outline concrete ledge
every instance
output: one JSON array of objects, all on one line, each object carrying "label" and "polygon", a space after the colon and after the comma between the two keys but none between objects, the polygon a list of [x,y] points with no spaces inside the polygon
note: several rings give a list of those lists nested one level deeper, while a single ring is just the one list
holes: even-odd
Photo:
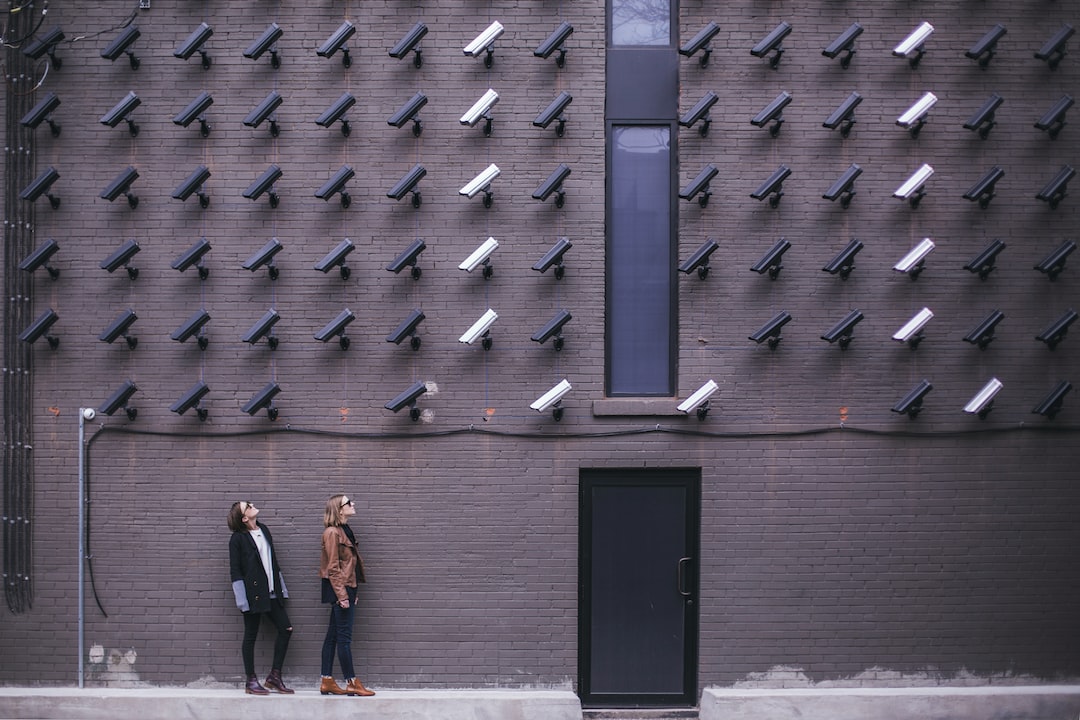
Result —
[{"label": "concrete ledge", "polygon": [[700,709],[700,720],[1077,720],[1080,716],[1080,686],[1047,685],[1043,686],[1014,686],[898,688],[742,689],[711,688],[704,691]]},{"label": "concrete ledge", "polygon": [[260,720],[295,720],[299,718],[397,720],[581,720],[582,715],[579,697],[569,691],[464,690],[446,691],[380,691],[372,698],[322,696],[315,691],[297,691],[295,695],[247,696],[240,690],[165,688],[141,689],[0,688],[0,717],[13,719],[66,720],[117,720],[121,718],[138,718],[142,720],[212,720],[248,717]]}]

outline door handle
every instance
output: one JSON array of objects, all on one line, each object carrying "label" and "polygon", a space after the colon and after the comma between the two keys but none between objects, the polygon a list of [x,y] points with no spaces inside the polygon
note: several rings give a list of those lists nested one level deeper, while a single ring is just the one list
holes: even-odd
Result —
[{"label": "door handle", "polygon": [[678,560],[677,567],[677,592],[684,597],[690,597],[691,593],[685,589],[685,584],[686,576],[685,569],[691,561],[691,557],[683,557]]}]

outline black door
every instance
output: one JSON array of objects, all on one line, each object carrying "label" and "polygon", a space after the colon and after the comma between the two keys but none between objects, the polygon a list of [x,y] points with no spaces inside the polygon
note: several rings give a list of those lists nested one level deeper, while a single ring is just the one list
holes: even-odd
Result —
[{"label": "black door", "polygon": [[697,580],[700,503],[700,471],[696,469],[622,470],[582,470],[580,478],[580,539],[579,690],[584,707],[694,706],[697,694]]}]

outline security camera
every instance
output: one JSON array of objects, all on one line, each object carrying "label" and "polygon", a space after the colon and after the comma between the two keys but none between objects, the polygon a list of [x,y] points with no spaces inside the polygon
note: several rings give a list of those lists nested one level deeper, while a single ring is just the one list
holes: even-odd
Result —
[{"label": "security camera", "polygon": [[1037,129],[1042,130],[1047,132],[1051,139],[1055,139],[1066,124],[1065,117],[1067,111],[1074,103],[1074,98],[1066,94],[1055,103],[1034,125]]},{"label": "security camera", "polygon": [[141,249],[138,243],[133,239],[129,239],[100,263],[100,267],[110,273],[113,272],[121,267],[125,267],[130,278],[133,280],[138,276],[138,270],[130,266],[130,262],[134,255],[138,253]]},{"label": "security camera", "polygon": [[568,250],[573,246],[572,242],[566,237],[561,237],[554,244],[532,267],[533,270],[543,273],[550,267],[555,266],[554,274],[557,279],[563,279],[565,272],[565,268],[563,262],[563,257]]},{"label": "security camera", "polygon": [[20,124],[30,129],[36,129],[43,121],[48,123],[52,135],[57,138],[61,132],[61,126],[49,117],[61,102],[55,93],[49,92],[25,115],[20,119]]},{"label": "security camera", "polygon": [[278,345],[278,339],[271,334],[273,326],[280,320],[280,315],[276,310],[270,309],[242,336],[241,341],[253,345],[265,336],[268,341],[268,345],[271,350],[275,350]]},{"label": "security camera", "polygon": [[203,236],[175,260],[172,262],[171,267],[181,272],[185,271],[190,267],[197,265],[200,279],[205,280],[209,274],[209,270],[201,265],[201,260],[205,254],[211,250],[211,243]]},{"label": "security camera", "polygon": [[339,345],[342,350],[348,349],[350,342],[349,338],[345,334],[345,328],[355,319],[355,315],[347,307],[313,336],[315,340],[325,343],[334,337],[339,337]]},{"label": "security camera", "polygon": [[195,410],[200,421],[205,421],[208,416],[208,411],[200,406],[201,399],[209,392],[209,388],[205,382],[201,381],[188,390],[175,402],[170,407],[170,411],[182,415],[191,409]]},{"label": "security camera", "polygon": [[568,38],[573,32],[574,28],[570,23],[564,21],[553,31],[549,35],[534,51],[534,56],[544,59],[548,58],[557,50],[560,52],[556,59],[556,66],[562,68],[565,64],[565,60],[566,52],[565,43]]},{"label": "security camera", "polygon": [[843,138],[848,136],[855,122],[854,115],[854,110],[862,101],[862,96],[856,92],[852,92],[828,117],[823,123],[823,126],[831,130],[835,129],[839,127]]},{"label": "security camera", "polygon": [[1037,199],[1045,201],[1049,203],[1051,209],[1056,209],[1060,202],[1067,196],[1067,184],[1074,177],[1076,173],[1075,169],[1068,165],[1064,165],[1054,177],[1036,196]]},{"label": "security camera", "polygon": [[934,171],[933,167],[928,164],[924,164],[893,192],[894,197],[907,200],[912,208],[916,208],[925,194],[924,186],[929,178],[933,175]]},{"label": "security camera", "polygon": [[791,321],[792,317],[787,311],[781,311],[748,338],[759,344],[767,340],[770,350],[774,350],[782,339],[781,335],[781,331],[784,325]]},{"label": "security camera", "polygon": [[925,53],[924,44],[934,31],[934,26],[927,22],[923,22],[918,26],[900,43],[891,51],[894,56],[908,59],[911,67],[916,68]]},{"label": "security camera", "polygon": [[935,243],[929,238],[924,238],[893,266],[893,270],[897,272],[906,274],[914,281],[924,268],[925,259],[935,247]]},{"label": "security camera", "polygon": [[827,200],[834,201],[838,198],[840,199],[842,208],[846,208],[850,205],[851,199],[856,193],[854,189],[854,182],[863,172],[862,168],[858,165],[853,163],[849,167],[827,190],[822,197]]},{"label": "security camera", "polygon": [[707,276],[710,270],[709,261],[710,255],[719,248],[719,244],[711,238],[709,238],[700,246],[684,261],[678,267],[678,271],[688,274],[696,269],[700,279],[704,280]]},{"label": "security camera", "polygon": [[1033,414],[1038,414],[1053,419],[1060,410],[1065,396],[1072,388],[1072,384],[1067,381],[1061,381],[1032,411]]},{"label": "security camera", "polygon": [[132,120],[127,117],[133,110],[141,104],[141,101],[134,91],[129,91],[129,93],[122,99],[108,112],[100,118],[100,123],[105,125],[111,128],[115,128],[119,123],[126,120],[129,128],[129,132],[132,137],[137,136],[139,131],[138,126]]},{"label": "security camera", "polygon": [[343,208],[348,208],[351,203],[351,197],[345,190],[345,185],[356,173],[350,165],[344,165],[315,192],[315,197],[327,201],[336,193],[340,193],[340,203]]},{"label": "security camera", "polygon": [[489,114],[490,110],[499,100],[499,96],[497,92],[490,88],[460,117],[460,123],[473,128],[481,118],[485,119],[484,135],[490,136],[492,132],[492,120]]},{"label": "security camera", "polygon": [[719,97],[716,93],[710,91],[705,94],[697,103],[679,118],[679,125],[690,128],[700,120],[702,124],[699,132],[703,137],[707,135],[711,122],[709,115],[712,107],[718,101]]},{"label": "security camera", "polygon": [[[200,331],[201,328],[212,318],[205,309],[201,309],[195,313],[170,335],[171,339],[182,343]],[[208,345],[208,339],[204,336],[200,335],[197,339],[200,350],[205,350]]]},{"label": "security camera", "polygon": [[995,328],[1005,316],[1000,310],[994,310],[973,329],[968,334],[963,337],[963,341],[973,344],[978,346],[980,350],[985,350],[995,338]]},{"label": "security camera", "polygon": [[1066,54],[1065,46],[1067,42],[1075,32],[1074,28],[1068,24],[1064,24],[1034,55],[1034,57],[1047,62],[1051,70],[1055,70]]},{"label": "security camera", "polygon": [[46,34],[31,40],[22,51],[24,55],[34,60],[38,60],[44,55],[48,54],[52,68],[60,69],[62,62],[55,54],[56,46],[65,39],[65,35],[59,26],[55,26],[49,30]]},{"label": "security camera", "polygon": [[84,420],[93,420],[96,416],[96,410],[92,408],[83,408],[81,413]]},{"label": "security camera", "polygon": [[986,280],[989,275],[996,267],[995,262],[997,255],[1007,246],[1004,242],[995,239],[982,251],[963,267],[970,272],[978,274],[981,280]]},{"label": "security camera", "polygon": [[343,46],[352,36],[356,30],[355,26],[349,21],[345,20],[323,44],[317,49],[316,54],[321,57],[327,58],[332,57],[339,49],[343,54],[343,58],[342,62],[344,67],[351,67],[351,59],[348,48]]},{"label": "security camera", "polygon": [[771,122],[772,124],[769,129],[770,135],[775,138],[778,134],[784,121],[782,114],[783,109],[792,101],[792,97],[790,93],[783,91],[751,120],[751,124],[759,127],[763,127]]},{"label": "security camera", "polygon": [[117,338],[123,336],[129,349],[134,350],[138,342],[137,338],[129,334],[129,330],[131,326],[137,319],[137,315],[133,309],[127,309],[114,319],[99,336],[99,341],[112,344]]},{"label": "security camera", "polygon": [[782,268],[782,259],[785,252],[791,247],[791,243],[784,238],[780,238],[761,258],[750,267],[751,271],[761,274],[768,273],[770,279],[775,280]]},{"label": "security camera", "polygon": [[771,52],[775,54],[770,58],[770,66],[775,70],[778,66],[784,51],[781,45],[782,40],[792,31],[792,26],[785,21],[782,21],[764,38],[755,45],[750,51],[755,57],[764,58]]},{"label": "security camera", "polygon": [[356,102],[355,96],[348,92],[344,92],[330,107],[317,117],[315,121],[317,125],[327,128],[331,127],[334,122],[341,120],[341,131],[344,137],[349,137],[351,130],[348,120],[342,118],[345,114]]},{"label": "security camera", "polygon": [[565,132],[565,127],[566,119],[563,113],[568,105],[573,101],[573,96],[568,91],[561,91],[553,101],[534,118],[532,125],[545,129],[554,121],[557,119],[556,132],[557,137],[563,137]]},{"label": "security camera", "polygon": [[173,56],[186,61],[197,51],[201,57],[201,64],[204,70],[208,70],[211,65],[211,59],[207,51],[202,47],[205,43],[213,34],[213,29],[204,22],[195,29],[181,45],[177,47],[173,54]]},{"label": "security camera", "polygon": [[417,265],[418,256],[426,249],[426,243],[421,239],[417,239],[401,253],[397,256],[386,266],[386,270],[398,274],[406,267],[412,267],[411,276],[415,279],[419,279],[422,273],[421,269]]},{"label": "security camera", "polygon": [[417,115],[422,108],[427,104],[428,100],[427,96],[421,92],[417,92],[400,108],[386,121],[391,126],[398,128],[402,127],[411,120],[413,123],[413,134],[417,137],[422,133],[422,125],[421,121]]},{"label": "security camera", "polygon": [[931,92],[927,92],[897,119],[896,124],[909,130],[910,135],[914,138],[918,136],[926,122],[926,118],[930,109],[937,103],[938,97]]},{"label": "security camera", "polygon": [[210,126],[205,118],[203,114],[214,102],[212,96],[206,92],[202,92],[183,110],[173,118],[174,124],[187,128],[194,120],[198,119],[200,124],[200,133],[202,137],[207,137],[210,133]]},{"label": "security camera", "polygon": [[419,209],[422,201],[420,192],[416,188],[418,182],[426,176],[427,171],[424,166],[417,164],[398,180],[392,188],[387,193],[387,197],[399,201],[407,194],[412,193],[412,206]]},{"label": "security camera", "polygon": [[129,379],[124,382],[96,411],[110,416],[123,407],[129,420],[133,421],[137,415],[137,409],[127,406],[131,397],[138,389],[134,382]]},{"label": "security camera", "polygon": [[865,246],[862,242],[856,239],[852,239],[847,246],[823,267],[822,270],[833,275],[839,274],[842,279],[846,280],[855,267],[855,255]]},{"label": "security camera", "polygon": [[927,323],[934,317],[934,313],[928,308],[924,307],[892,335],[892,339],[909,345],[913,351],[923,339],[922,332]]},{"label": "security camera", "polygon": [[560,208],[564,206],[565,200],[565,192],[562,188],[563,182],[571,173],[570,167],[565,164],[559,164],[557,167],[539,187],[533,192],[532,197],[537,200],[546,201],[552,193],[556,193],[556,200],[555,205]]},{"label": "security camera", "polygon": [[49,238],[40,245],[29,255],[19,263],[19,269],[32,273],[40,267],[44,267],[52,279],[57,279],[60,274],[59,270],[52,267],[48,264],[51,257],[59,250],[59,246],[55,239]]},{"label": "security camera", "polygon": [[279,203],[279,199],[277,195],[273,190],[273,185],[283,174],[281,168],[275,164],[271,164],[243,193],[243,197],[253,200],[257,200],[263,193],[269,191],[270,204],[272,208],[277,207]]},{"label": "security camera", "polygon": [[992,410],[993,400],[1003,387],[1003,383],[995,377],[984,385],[968,403],[964,406],[963,411],[969,414],[977,414],[982,420]]},{"label": "security camera", "polygon": [[50,204],[53,209],[58,209],[61,203],[61,199],[49,192],[52,185],[60,176],[58,172],[54,167],[50,166],[38,176],[36,177],[34,181],[20,192],[20,198],[32,202],[36,201],[43,193],[48,197]]},{"label": "security camera", "polygon": [[685,400],[677,406],[677,410],[688,415],[692,412],[695,412],[699,420],[704,420],[709,410],[709,399],[720,388],[714,380],[710,379],[700,387]]},{"label": "security camera", "polygon": [[1050,280],[1054,280],[1064,269],[1067,257],[1078,247],[1075,242],[1071,240],[1065,240],[1061,245],[1033,267],[1042,273],[1047,275]]},{"label": "security camera", "polygon": [[1050,350],[1054,350],[1059,343],[1065,338],[1069,327],[1078,317],[1077,311],[1070,309],[1044,329],[1040,334],[1036,336],[1036,339],[1046,344]]},{"label": "security camera", "polygon": [[132,167],[130,166],[118,174],[101,193],[100,197],[111,202],[115,200],[121,194],[125,195],[131,208],[136,208],[139,202],[138,197],[131,192],[130,187],[135,180],[139,177],[139,173]]},{"label": "security camera", "polygon": [[906,395],[897,403],[891,409],[890,411],[908,415],[910,419],[913,419],[921,412],[925,396],[933,389],[933,385],[927,380],[923,379]]},{"label": "security camera", "polygon": [[134,53],[129,47],[140,37],[140,32],[137,26],[129,25],[100,53],[101,57],[114,62],[121,54],[126,53],[129,58],[129,64],[132,70],[137,70],[140,64],[139,60]]},{"label": "security camera", "polygon": [[977,41],[969,50],[965,52],[965,56],[976,61],[983,68],[987,67],[995,54],[998,41],[1005,35],[1007,31],[1004,25],[996,24]]},{"label": "security camera", "polygon": [[562,398],[573,388],[568,380],[565,378],[530,404],[530,408],[542,413],[553,408],[553,418],[557,421],[561,420],[563,414],[560,405]]},{"label": "security camera", "polygon": [[269,266],[269,275],[272,280],[276,280],[278,276],[278,269],[274,266],[273,259],[284,247],[275,236],[269,240],[262,248],[245,260],[242,264],[243,269],[254,272],[264,265]]},{"label": "security camera", "polygon": [[1001,179],[1004,175],[1004,171],[998,166],[993,166],[981,179],[966,192],[964,193],[963,197],[971,201],[977,201],[982,209],[987,208],[990,202],[995,196],[994,188],[997,181]]},{"label": "security camera", "polygon": [[992,94],[990,96],[976,112],[964,123],[963,127],[968,130],[977,131],[982,139],[986,139],[996,123],[994,118],[997,108],[1003,103],[1003,99],[1000,95]]},{"label": "security camera", "polygon": [[272,23],[243,53],[243,56],[253,60],[258,60],[268,49],[271,54],[271,66],[276,69],[280,67],[280,58],[276,48],[272,47],[277,40],[282,36],[283,31],[276,23]]},{"label": "security camera", "polygon": [[550,338],[554,338],[553,342],[553,346],[556,351],[560,351],[563,347],[564,343],[561,333],[563,326],[572,319],[572,314],[565,310],[560,310],[559,312],[531,336],[531,340],[542,344]]},{"label": "security camera", "polygon": [[49,334],[49,329],[59,318],[58,314],[50,307],[40,315],[24,330],[18,336],[21,341],[31,344],[41,337],[45,337],[51,349],[56,349],[59,344],[59,338]]},{"label": "security camera", "polygon": [[490,256],[499,245],[498,241],[491,236],[484,241],[463,261],[459,265],[459,269],[463,270],[470,273],[478,267],[484,265],[484,277],[487,278],[493,274],[493,269],[489,261]]},{"label": "security camera", "polygon": [[862,312],[856,309],[851,311],[841,320],[824,333],[820,338],[832,344],[837,342],[842,350],[846,350],[852,339],[853,331],[854,327],[862,320],[864,316]]},{"label": "security camera", "polygon": [[720,29],[719,25],[715,21],[710,21],[688,41],[678,49],[678,53],[689,58],[698,52],[702,52],[702,56],[699,61],[700,67],[707,67],[711,54],[711,48],[709,44],[715,36],[719,33]]},{"label": "security camera", "polygon": [[427,26],[421,22],[417,22],[388,52],[389,56],[398,59],[402,59],[410,52],[414,52],[414,66],[419,69],[423,64],[422,56],[422,51],[418,46],[419,43],[428,32]]},{"label": "security camera", "polygon": [[242,407],[242,411],[247,414],[253,416],[261,410],[266,408],[268,419],[272,421],[276,420],[278,416],[278,409],[273,406],[273,400],[281,391],[280,386],[275,382],[270,381],[260,390]]},{"label": "security camera", "polygon": [[426,317],[422,310],[418,309],[414,309],[405,320],[400,323],[395,330],[386,337],[386,341],[399,345],[403,342],[406,337],[410,338],[410,346],[415,351],[419,349],[421,345],[421,339],[416,333],[417,327]]},{"label": "security camera", "polygon": [[854,44],[855,40],[862,34],[863,30],[862,26],[856,22],[851,25],[828,45],[821,53],[826,57],[832,59],[836,58],[841,53],[845,53],[840,59],[841,68],[847,69],[851,62],[852,58],[855,53]]},{"label": "security camera", "polygon": [[350,239],[345,238],[315,265],[314,269],[325,274],[335,267],[339,267],[341,278],[346,281],[350,276],[351,271],[345,264],[345,258],[356,248]]},{"label": "security camera", "polygon": [[783,183],[792,172],[786,165],[780,165],[755,191],[750,194],[751,197],[760,201],[768,197],[770,206],[774,208],[778,206],[780,200],[783,196]]},{"label": "security camera", "polygon": [[489,308],[459,338],[459,342],[471,345],[478,339],[483,338],[482,345],[485,350],[489,350],[492,344],[489,330],[499,315],[493,309]]},{"label": "security camera", "polygon": [[275,118],[271,117],[274,112],[281,104],[283,100],[282,96],[276,91],[272,91],[243,119],[243,125],[256,128],[264,121],[270,119],[270,129],[272,137],[278,137],[280,130]]},{"label": "security camera", "polygon": [[410,407],[410,418],[415,422],[420,416],[420,411],[416,406],[416,402],[419,397],[427,392],[427,385],[422,381],[417,381],[411,385],[384,405],[385,408],[396,413],[405,407]]},{"label": "security camera", "polygon": [[463,49],[464,54],[473,57],[477,57],[485,52],[485,67],[491,68],[493,62],[493,43],[504,31],[503,25],[497,21],[494,21],[473,40],[467,45]]},{"label": "security camera", "polygon": [[193,194],[197,194],[201,207],[205,208],[209,206],[210,202],[209,196],[203,191],[203,187],[206,181],[211,175],[209,169],[204,165],[200,165],[176,188],[172,194],[172,198],[185,201]]},{"label": "security camera", "polygon": [[711,195],[710,184],[720,170],[712,163],[706,165],[692,181],[680,190],[679,197],[688,201],[691,201],[700,194],[698,201],[699,206],[703,208],[707,206],[709,199]]},{"label": "security camera", "polygon": [[472,199],[478,193],[484,191],[484,207],[490,207],[492,203],[492,193],[490,190],[490,184],[502,173],[496,164],[492,163],[482,171],[472,180],[459,190],[459,194]]}]

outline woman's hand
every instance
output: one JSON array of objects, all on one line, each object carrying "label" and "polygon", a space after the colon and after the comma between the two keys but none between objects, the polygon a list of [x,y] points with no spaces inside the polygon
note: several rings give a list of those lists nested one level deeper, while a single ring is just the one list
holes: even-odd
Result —
[{"label": "woman's hand", "polygon": [[343,600],[339,601],[338,605],[344,609],[348,609],[349,607],[349,602],[348,598]]}]

